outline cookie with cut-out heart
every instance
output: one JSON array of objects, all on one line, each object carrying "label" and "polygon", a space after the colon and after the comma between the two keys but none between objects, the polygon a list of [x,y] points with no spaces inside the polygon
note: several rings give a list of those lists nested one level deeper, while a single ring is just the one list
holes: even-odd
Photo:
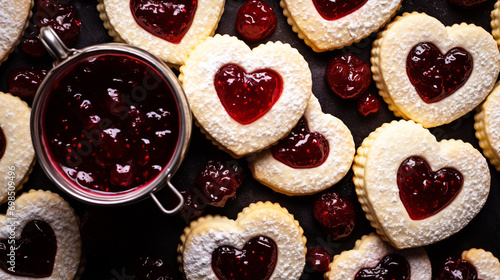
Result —
[{"label": "cookie with cut-out heart", "polygon": [[24,30],[28,27],[29,21],[32,15],[31,9],[34,3],[34,0],[18,0],[14,1],[10,0],[0,0],[0,18],[4,19],[0,23],[0,64],[7,59],[9,54],[13,51],[15,46],[20,42],[20,38],[24,35]]},{"label": "cookie with cut-out heart", "polygon": [[193,222],[184,230],[178,250],[179,254],[178,260],[186,280],[196,279],[211,280],[246,279],[274,280],[282,279],[287,280],[299,279],[305,266],[306,239],[303,235],[303,231],[299,224],[287,210],[276,203],[266,202],[258,202],[247,207],[239,214],[237,220],[231,220],[225,217],[217,216],[205,216]]},{"label": "cookie with cut-out heart", "polygon": [[434,280],[460,279],[464,279],[496,280],[500,274],[500,262],[493,254],[482,249],[476,249],[475,248],[462,252],[461,258],[456,256],[451,256],[443,260],[438,269],[437,270],[437,275]]},{"label": "cookie with cut-out heart", "polygon": [[212,142],[238,158],[265,149],[287,135],[303,115],[312,91],[312,78],[308,65],[300,53],[289,45],[278,42],[271,42],[257,47],[252,50],[242,41],[235,37],[216,35],[200,44],[193,50],[181,68],[179,78],[182,83],[191,109],[198,125]]},{"label": "cookie with cut-out heart", "polygon": [[115,41],[122,42],[142,48],[154,54],[172,66],[180,66],[190,51],[199,43],[208,37],[214,34],[223,11],[225,0],[105,0],[99,0],[98,10],[106,28]]},{"label": "cookie with cut-out heart", "polygon": [[468,113],[480,104],[492,90],[500,70],[500,55],[496,43],[491,35],[482,28],[471,24],[462,24],[449,27],[445,26],[437,19],[424,14],[414,12],[410,14],[406,13],[389,24],[383,32],[379,33],[378,38],[373,44],[371,61],[373,76],[381,95],[395,115],[420,123],[425,127],[433,127],[449,123]]},{"label": "cookie with cut-out heart", "polygon": [[73,279],[79,270],[81,255],[81,241],[77,216],[67,202],[58,195],[48,191],[33,190],[23,194],[16,199],[9,200],[6,215],[0,215],[0,279],[29,279],[33,278],[54,279]]},{"label": "cookie with cut-out heart", "polygon": [[437,142],[436,138],[426,129],[412,121],[401,120],[385,124],[369,135],[358,150],[354,162],[354,181],[358,198],[367,217],[383,238],[397,248],[409,248],[432,244],[448,237],[465,227],[481,209],[486,201],[490,187],[490,174],[486,159],[471,145],[458,140],[444,140]]},{"label": "cookie with cut-out heart", "polygon": [[396,249],[385,242],[376,234],[373,233],[365,236],[356,241],[354,249],[347,251],[335,256],[325,275],[325,280],[340,280],[351,279],[355,280],[370,279],[401,279],[424,280],[431,280],[431,265],[427,255],[423,248],[400,250]]},{"label": "cookie with cut-out heart", "polygon": [[335,1],[325,0],[281,0],[280,4],[284,11],[284,15],[288,18],[288,22],[292,27],[294,32],[298,33],[299,38],[304,40],[314,51],[319,52],[343,48],[367,37],[387,23],[400,7],[402,0],[339,0]]},{"label": "cookie with cut-out heart", "polygon": [[287,195],[305,195],[317,193],[332,186],[341,180],[350,169],[354,156],[355,150],[354,141],[350,131],[341,120],[329,114],[323,113],[318,99],[312,94],[304,115],[292,130],[289,135],[270,148],[250,157],[249,162],[249,167],[255,179],[274,190]]}]

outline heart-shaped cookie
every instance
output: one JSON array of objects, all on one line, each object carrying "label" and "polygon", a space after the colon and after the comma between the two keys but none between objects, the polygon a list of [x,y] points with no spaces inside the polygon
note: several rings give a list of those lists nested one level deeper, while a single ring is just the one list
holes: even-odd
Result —
[{"label": "heart-shaped cookie", "polygon": [[307,63],[297,50],[286,44],[279,42],[271,42],[257,47],[252,50],[242,41],[235,37],[216,35],[200,44],[192,51],[182,67],[179,78],[183,85],[190,107],[197,122],[207,136],[217,145],[230,153],[235,157],[241,157],[265,149],[287,135],[296,124],[304,112],[312,90],[312,78]]},{"label": "heart-shaped cookie", "polygon": [[[448,237],[462,229],[479,212],[486,201],[490,186],[490,175],[487,163],[481,153],[467,143],[457,140],[444,140],[440,142],[427,130],[412,121],[401,120],[385,124],[370,134],[363,142],[356,155],[353,168],[354,172],[354,182],[359,200],[368,218],[379,234],[396,248],[409,248],[432,244]],[[443,175],[444,180],[433,180],[436,173]]]},{"label": "heart-shaped cookie", "polygon": [[500,116],[498,113],[498,108],[500,108],[500,83],[497,83],[494,89],[483,103],[477,108],[477,112],[474,118],[476,123],[474,125],[476,138],[479,140],[479,144],[482,149],[484,154],[489,160],[491,164],[495,166],[496,170],[500,172],[500,134],[497,132],[500,131]]},{"label": "heart-shaped cookie", "polygon": [[316,52],[338,49],[359,41],[368,36],[383,26],[394,15],[401,5],[402,0],[352,0],[348,1],[344,0],[331,1],[323,0],[305,0],[301,1],[291,0],[281,0],[280,5],[284,9],[283,13],[288,18],[288,22],[301,39]]},{"label": "heart-shaped cookie", "polygon": [[217,216],[205,216],[193,222],[184,230],[178,250],[179,254],[178,259],[186,280],[200,279],[207,280],[245,279],[243,275],[252,279],[267,280],[275,280],[279,279],[288,280],[299,279],[305,266],[306,242],[302,228],[289,212],[277,204],[269,202],[259,202],[244,209],[235,221],[225,217]]},{"label": "heart-shaped cookie", "polygon": [[196,45],[208,37],[213,35],[216,29],[224,8],[225,0],[197,0],[193,1],[179,0],[160,1],[156,0],[99,0],[98,10],[106,28],[115,41],[130,44],[144,49],[154,54],[172,66],[178,67]]},{"label": "heart-shaped cookie", "polygon": [[483,101],[492,89],[500,70],[500,56],[496,43],[491,35],[483,29],[474,25],[461,24],[447,27],[433,17],[415,12],[410,14],[406,13],[389,24],[384,31],[379,33],[378,38],[373,44],[371,61],[373,76],[381,95],[395,115],[420,123],[425,127],[433,127],[449,123],[471,111]]},{"label": "heart-shaped cookie", "polygon": [[49,191],[32,191],[23,194],[16,199],[9,199],[6,215],[0,216],[0,255],[0,279],[27,279],[24,277],[30,277],[49,279],[74,279],[80,267],[81,249],[81,242],[77,217],[72,208],[60,196]]},{"label": "heart-shaped cookie", "polygon": [[289,135],[270,148],[259,153],[249,157],[249,167],[256,180],[278,192],[290,195],[305,195],[317,193],[332,186],[341,180],[349,170],[353,160],[355,151],[354,141],[350,131],[341,120],[329,114],[323,113],[318,99],[312,94],[303,117]]},{"label": "heart-shaped cookie", "polygon": [[431,280],[431,265],[426,253],[422,248],[402,250],[397,250],[385,242],[376,234],[364,235],[361,239],[356,241],[355,248],[349,251],[345,251],[340,254],[335,256],[325,275],[325,280],[339,280],[352,279],[356,280],[369,279],[387,279],[385,280],[395,279]]},{"label": "heart-shaped cookie", "polygon": [[0,64],[7,59],[9,54],[13,51],[15,46],[19,43],[20,39],[24,35],[24,30],[28,27],[29,21],[32,15],[31,9],[34,3],[34,0],[18,0],[14,1],[8,0],[0,0],[0,18],[6,19],[0,22]]},{"label": "heart-shaped cookie", "polygon": [[[500,274],[500,263],[498,259],[490,252],[486,251],[482,249],[476,249],[475,248],[462,252],[461,259],[457,260],[467,264],[460,266],[463,268],[458,270],[463,274],[476,275],[477,279],[486,280],[493,279],[497,279]],[[447,268],[446,271],[454,272],[454,269]],[[454,267],[453,262],[450,266]]]}]

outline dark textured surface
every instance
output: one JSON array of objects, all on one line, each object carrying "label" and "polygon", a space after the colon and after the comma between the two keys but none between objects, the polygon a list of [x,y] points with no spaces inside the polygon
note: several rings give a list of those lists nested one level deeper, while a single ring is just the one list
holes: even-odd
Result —
[{"label": "dark textured surface", "polygon": [[[163,215],[150,199],[124,207],[104,208],[84,205],[63,194],[82,218],[82,232],[87,259],[86,269],[81,279],[111,279],[122,280],[131,279],[129,266],[142,254],[153,253],[166,258],[174,270],[177,270],[176,251],[178,241],[186,222],[181,219]],[[342,119],[351,130],[357,147],[368,134],[382,124],[395,119],[384,102],[378,114],[364,118],[356,112],[355,102],[340,99],[327,88],[324,73],[328,61],[334,56],[341,53],[354,53],[368,61],[374,35],[352,46],[336,51],[316,54],[300,40],[287,23],[277,0],[265,0],[276,10],[278,18],[277,31],[267,40],[274,41],[279,40],[290,44],[299,50],[309,63],[313,76],[313,91],[320,101],[324,111]],[[223,209],[208,207],[206,213],[225,215],[232,219],[249,203],[268,200],[279,203],[290,211],[299,221],[308,239],[308,246],[322,246],[333,255],[352,248],[358,238],[373,231],[357,201],[352,182],[352,171],[333,188],[348,197],[357,206],[357,223],[351,236],[339,241],[333,241],[322,231],[312,215],[312,202],[315,196],[301,197],[288,197],[274,192],[254,181],[248,171],[247,177],[238,192],[236,200],[228,202]],[[449,254],[459,254],[464,250],[474,247],[485,248],[500,257],[500,188],[499,173],[490,165],[492,180],[491,192],[485,207],[466,228],[448,239],[426,248],[434,267]],[[446,25],[464,22],[473,23],[491,32],[489,15],[495,1],[491,0],[474,9],[465,10],[451,6],[447,0],[404,0],[402,8],[398,13],[415,11],[427,13],[438,18]],[[184,162],[172,181],[180,189],[192,189],[196,176],[206,162],[221,154],[194,126],[190,149]],[[95,0],[73,0],[83,26],[77,48],[111,41],[98,16]],[[477,140],[474,136],[473,112],[450,124],[430,130],[439,139],[461,139],[479,148]],[[0,68],[0,90],[6,91],[6,75],[16,67],[31,66],[51,68],[51,58],[32,59],[17,49]],[[235,26],[236,12],[245,0],[226,0],[225,10],[216,33],[236,35]],[[48,189],[61,193],[48,179],[37,164],[24,189]],[[306,268],[302,279],[322,279],[322,273],[313,273]],[[167,200],[170,194],[166,189],[159,193],[160,200]],[[373,83],[369,90],[376,93]],[[181,275],[176,271],[176,279],[181,279]],[[243,158],[240,163],[247,165]]]}]

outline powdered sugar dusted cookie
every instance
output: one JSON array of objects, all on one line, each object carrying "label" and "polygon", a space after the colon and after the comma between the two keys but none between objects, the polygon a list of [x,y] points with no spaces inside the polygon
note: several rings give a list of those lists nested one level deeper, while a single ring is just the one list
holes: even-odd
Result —
[{"label": "powdered sugar dusted cookie", "polygon": [[474,127],[476,131],[475,135],[479,139],[479,144],[483,150],[484,154],[490,161],[492,165],[494,165],[497,170],[500,170],[500,113],[498,109],[500,106],[500,83],[497,83],[495,88],[482,105],[478,107],[475,117],[475,123]]},{"label": "powdered sugar dusted cookie", "polygon": [[216,35],[197,46],[190,54],[181,69],[180,79],[183,85],[193,115],[205,134],[216,144],[236,157],[240,157],[263,150],[287,135],[296,124],[303,114],[311,94],[312,82],[311,73],[307,63],[297,50],[286,44],[279,42],[271,42],[257,47],[252,50],[242,41],[234,37]]},{"label": "powdered sugar dusted cookie", "polygon": [[396,249],[385,242],[377,235],[377,234],[373,233],[362,237],[357,241],[353,250],[347,251],[335,256],[325,275],[325,280],[366,279],[398,279],[427,280],[431,280],[432,268],[426,253],[423,248],[401,250]]},{"label": "powdered sugar dusted cookie", "polygon": [[255,179],[278,192],[290,195],[304,195],[317,193],[332,186],[342,179],[349,170],[353,161],[355,150],[354,141],[350,131],[341,120],[329,114],[323,113],[318,99],[312,94],[303,117],[289,135],[270,148],[259,153],[249,158],[249,166]]},{"label": "powdered sugar dusted cookie", "polygon": [[495,41],[491,35],[482,28],[464,23],[447,27],[438,20],[425,14],[415,13],[406,13],[389,24],[383,32],[379,33],[378,39],[374,42],[371,59],[373,76],[381,95],[395,115],[420,123],[425,127],[433,127],[449,123],[471,111],[483,101],[492,89],[500,70],[500,54]]},{"label": "powdered sugar dusted cookie", "polygon": [[401,120],[385,124],[370,134],[363,142],[356,155],[353,168],[354,172],[354,182],[358,198],[367,217],[380,235],[396,248],[409,248],[432,244],[448,237],[465,227],[481,209],[486,201],[490,187],[490,175],[486,159],[471,145],[458,140],[445,140],[438,142],[430,132],[414,122]]},{"label": "powdered sugar dusted cookie", "polygon": [[31,9],[33,5],[33,0],[18,0],[14,1],[10,0],[0,0],[0,18],[2,19],[0,22],[0,63],[6,60],[9,54],[13,51],[15,46],[19,43],[20,39],[23,35],[25,30],[32,15]]},{"label": "powdered sugar dusted cookie", "polygon": [[291,280],[300,278],[305,264],[306,242],[302,229],[292,215],[288,211],[277,204],[259,202],[244,209],[235,221],[225,217],[217,216],[205,216],[193,222],[184,230],[178,250],[180,255],[178,259],[186,280],[248,279]]},{"label": "powdered sugar dusted cookie", "polygon": [[462,260],[466,261],[472,265],[476,270],[478,279],[487,280],[492,280],[497,279],[500,275],[500,263],[498,259],[490,252],[486,251],[482,249],[476,249],[474,248],[463,252],[461,256]]}]

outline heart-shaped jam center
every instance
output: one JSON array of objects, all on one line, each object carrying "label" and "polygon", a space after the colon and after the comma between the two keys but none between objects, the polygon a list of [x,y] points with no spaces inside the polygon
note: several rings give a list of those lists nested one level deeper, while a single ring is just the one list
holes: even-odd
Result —
[{"label": "heart-shaped jam center", "polygon": [[231,117],[238,122],[244,125],[254,122],[268,112],[281,96],[283,84],[281,76],[277,73],[269,69],[260,70],[250,73],[246,73],[240,66],[233,64],[228,64],[219,69],[215,76],[214,85],[219,98],[223,106]]},{"label": "heart-shaped jam center", "polygon": [[432,103],[437,102],[449,96],[465,84],[472,72],[473,66],[473,60],[471,54],[462,48],[454,48],[450,50],[444,55],[441,52],[433,43],[426,42],[415,45],[407,56],[407,74],[412,84],[423,101],[427,103]]},{"label": "heart-shaped jam center", "polygon": [[455,256],[452,256],[447,258],[441,266],[436,280],[460,279],[461,280],[479,280],[477,275],[477,271],[475,267],[470,263],[466,261]]},{"label": "heart-shaped jam center", "polygon": [[403,256],[396,254],[391,254],[386,256],[378,263],[376,267],[372,268],[364,268],[359,271],[358,272],[355,277],[355,280],[396,280],[406,280],[410,279],[410,266],[407,261]]},{"label": "heart-shaped jam center", "polygon": [[196,13],[198,1],[196,0],[130,0],[130,7],[133,15],[137,23],[144,29],[150,33],[167,41],[176,44],[180,43],[185,34],[187,33],[192,23],[195,13]]},{"label": "heart-shaped jam center", "polygon": [[6,140],[5,136],[1,127],[0,128],[0,160],[1,160],[5,152],[6,146]]},{"label": "heart-shaped jam center", "polygon": [[343,17],[355,11],[365,4],[369,0],[313,0],[314,5],[319,14],[326,20],[335,20]]},{"label": "heart-shaped jam center", "polygon": [[212,268],[218,279],[223,280],[241,279],[248,280],[266,280],[270,278],[276,266],[278,249],[276,243],[270,238],[263,236],[258,236],[248,241],[245,245],[242,250],[236,249],[229,246],[223,246],[216,249],[212,255]]},{"label": "heart-shaped jam center", "polygon": [[[17,240],[10,238],[6,240],[0,240],[0,268],[10,274],[18,276],[38,278],[48,277],[52,274],[57,247],[56,237],[54,231],[48,223],[38,220],[33,220],[26,224],[21,234],[21,238]],[[17,221],[9,222],[9,218],[7,221],[9,232],[13,232],[18,225]]]},{"label": "heart-shaped jam center", "polygon": [[399,168],[397,176],[397,183],[399,188],[400,198],[408,213],[411,219],[416,220],[424,219],[437,213],[449,204],[459,192],[463,185],[463,177],[461,173],[453,168],[443,168],[435,172],[432,171],[425,159],[416,156],[412,156],[403,161]]},{"label": "heart-shaped jam center", "polygon": [[317,132],[310,132],[306,119],[303,116],[292,130],[287,137],[279,141],[279,143],[271,148],[272,155],[277,160],[293,168],[312,168],[317,167],[324,163],[328,157],[329,151],[329,144],[327,139],[321,134]]}]

